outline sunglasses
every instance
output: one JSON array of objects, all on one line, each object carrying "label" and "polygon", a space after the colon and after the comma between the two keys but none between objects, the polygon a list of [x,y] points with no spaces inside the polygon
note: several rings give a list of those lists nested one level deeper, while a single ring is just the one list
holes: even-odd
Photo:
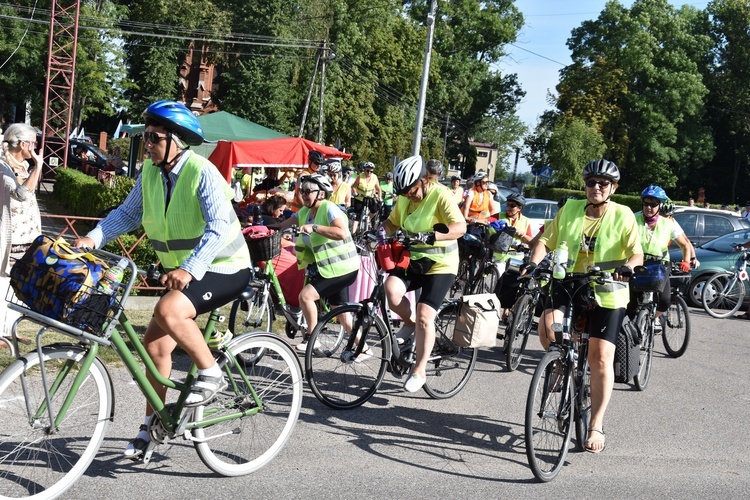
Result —
[{"label": "sunglasses", "polygon": [[517,208],[521,206],[517,204],[512,202],[510,202],[506,204],[506,208]]},{"label": "sunglasses", "polygon": [[598,185],[601,188],[605,188],[611,185],[611,181],[607,180],[599,180],[599,181],[592,179],[590,179],[586,181],[586,185],[587,187],[592,188]]},{"label": "sunglasses", "polygon": [[643,201],[642,204],[642,206],[652,208],[658,207],[661,204],[659,203],[654,203]]},{"label": "sunglasses", "polygon": [[481,181],[481,184],[489,184],[489,181],[487,180],[483,180],[485,181]]},{"label": "sunglasses", "polygon": [[314,193],[318,192],[320,190],[306,189],[301,189],[300,188],[299,193],[304,196]]},{"label": "sunglasses", "polygon": [[163,136],[158,135],[158,133],[154,132],[144,132],[143,135],[144,140],[153,144],[157,144],[162,140],[166,139],[168,137],[167,135]]}]

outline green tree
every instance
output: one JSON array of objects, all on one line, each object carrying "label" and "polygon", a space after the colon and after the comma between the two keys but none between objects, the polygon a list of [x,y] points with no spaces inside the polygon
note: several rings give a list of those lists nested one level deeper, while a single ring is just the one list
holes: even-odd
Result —
[{"label": "green tree", "polygon": [[557,186],[572,189],[581,189],[583,185],[581,173],[583,167],[590,161],[603,156],[606,146],[601,134],[592,126],[580,119],[574,118],[558,121],[549,140],[548,147],[550,165],[553,169],[553,180]]}]

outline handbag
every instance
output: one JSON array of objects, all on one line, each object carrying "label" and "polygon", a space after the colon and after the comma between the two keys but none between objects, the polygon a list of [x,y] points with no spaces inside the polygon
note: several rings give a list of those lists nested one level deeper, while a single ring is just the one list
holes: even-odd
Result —
[{"label": "handbag", "polygon": [[32,311],[81,329],[97,332],[106,319],[109,309],[113,302],[113,298],[97,291],[96,286],[108,267],[106,263],[84,250],[70,247],[63,239],[55,240],[47,236],[39,235],[22,257],[15,262],[10,271],[10,285],[17,299]]},{"label": "handbag", "polygon": [[498,297],[492,293],[465,295],[460,298],[459,310],[453,334],[453,341],[456,345],[475,348],[482,347],[494,347],[496,343],[496,338],[502,311]]}]

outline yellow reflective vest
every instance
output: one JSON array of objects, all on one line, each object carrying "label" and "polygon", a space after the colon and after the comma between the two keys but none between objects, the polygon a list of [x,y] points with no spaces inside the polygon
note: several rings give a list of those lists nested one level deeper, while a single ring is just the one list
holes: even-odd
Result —
[{"label": "yellow reflective vest", "polygon": [[[333,240],[314,232],[309,235],[311,247],[305,245],[300,235],[296,241],[295,248],[299,268],[304,268],[311,264],[316,264],[319,274],[325,278],[331,278],[345,275],[360,269],[360,259],[356,251],[356,247],[350,234],[343,240]],[[328,208],[330,201],[324,199],[318,208],[314,221],[319,226],[329,226],[328,213]],[[304,205],[298,212],[298,222],[301,226],[307,219],[310,209]],[[349,225],[344,213],[345,225]]]}]

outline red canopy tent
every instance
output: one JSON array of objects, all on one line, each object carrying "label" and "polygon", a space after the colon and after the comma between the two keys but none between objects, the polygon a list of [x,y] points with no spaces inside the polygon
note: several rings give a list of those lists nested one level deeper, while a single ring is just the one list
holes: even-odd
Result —
[{"label": "red canopy tent", "polygon": [[338,150],[332,147],[324,146],[312,141],[302,138],[285,138],[276,139],[237,141],[219,141],[217,146],[209,158],[230,183],[233,167],[251,168],[255,167],[296,168],[305,168],[308,164],[308,154],[310,150],[318,150],[328,158],[340,158],[349,159],[352,155]]}]

